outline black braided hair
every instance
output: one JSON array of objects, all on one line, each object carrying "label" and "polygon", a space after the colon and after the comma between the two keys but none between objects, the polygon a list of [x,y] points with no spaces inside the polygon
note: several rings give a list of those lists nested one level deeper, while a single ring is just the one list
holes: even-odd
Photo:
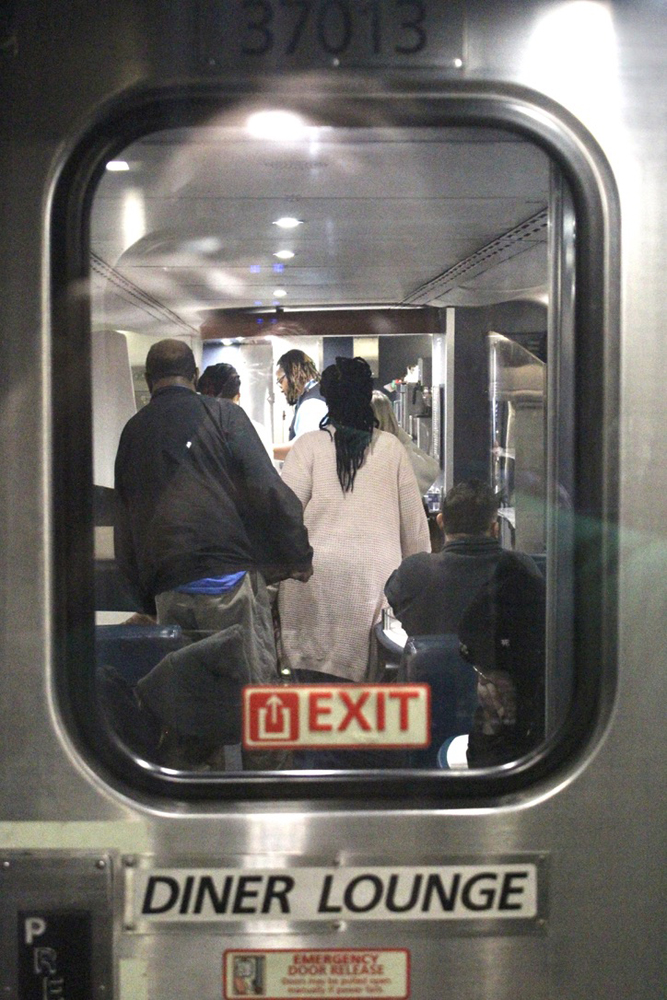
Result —
[{"label": "black braided hair", "polygon": [[240,391],[240,384],[241,380],[236,369],[230,364],[223,362],[206,368],[199,380],[198,391],[204,394],[216,396],[220,398],[233,399]]},{"label": "black braided hair", "polygon": [[352,490],[357,471],[363,464],[373,431],[378,424],[371,403],[373,385],[371,369],[364,359],[337,357],[336,363],[327,367],[322,374],[320,390],[327,404],[328,412],[319,425],[323,429],[330,424],[335,430],[336,467],[339,480],[344,493]]}]

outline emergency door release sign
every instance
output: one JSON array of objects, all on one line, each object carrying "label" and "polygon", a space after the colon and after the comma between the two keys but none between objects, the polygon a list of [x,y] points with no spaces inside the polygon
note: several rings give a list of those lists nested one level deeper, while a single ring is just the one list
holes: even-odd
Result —
[{"label": "emergency door release sign", "polygon": [[371,747],[388,748],[424,747],[430,744],[430,687],[426,684],[340,684],[250,686],[244,687],[243,704],[243,743],[246,748],[318,748],[333,747],[350,749]]}]

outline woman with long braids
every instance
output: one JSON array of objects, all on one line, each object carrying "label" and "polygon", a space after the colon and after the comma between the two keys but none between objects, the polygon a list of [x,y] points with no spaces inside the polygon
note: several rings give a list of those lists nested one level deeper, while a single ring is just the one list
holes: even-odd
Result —
[{"label": "woman with long braids", "polygon": [[418,486],[406,450],[395,436],[379,430],[371,405],[372,377],[368,364],[361,358],[339,358],[322,373],[321,390],[329,410],[317,430],[297,438],[284,463],[283,479],[301,500],[310,543],[314,548],[313,575],[306,584],[286,581],[280,585],[279,603],[281,623],[283,666],[289,667],[296,682],[374,680],[375,648],[373,629],[386,605],[383,589],[387,578],[408,554],[430,550],[429,534]]}]

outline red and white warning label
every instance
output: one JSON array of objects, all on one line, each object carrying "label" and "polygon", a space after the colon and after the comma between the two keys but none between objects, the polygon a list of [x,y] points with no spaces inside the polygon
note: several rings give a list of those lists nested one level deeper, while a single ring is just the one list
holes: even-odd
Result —
[{"label": "red and white warning label", "polygon": [[229,1000],[251,996],[274,1000],[307,1000],[324,997],[351,998],[381,998],[385,1000],[405,1000],[409,995],[409,952],[404,949],[321,949],[254,951],[229,950],[223,954],[224,999]]},{"label": "red and white warning label", "polygon": [[376,747],[391,748],[428,746],[430,739],[430,687],[426,684],[317,684],[282,686],[249,686],[244,688],[243,707],[243,740],[245,748],[311,747],[334,747],[343,748]]}]

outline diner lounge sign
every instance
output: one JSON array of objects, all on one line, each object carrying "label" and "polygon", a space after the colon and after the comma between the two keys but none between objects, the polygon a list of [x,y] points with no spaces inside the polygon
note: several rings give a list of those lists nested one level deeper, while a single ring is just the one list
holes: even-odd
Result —
[{"label": "diner lounge sign", "polygon": [[538,917],[538,863],[534,860],[505,861],[501,863],[355,867],[343,868],[297,867],[270,869],[206,868],[134,869],[126,887],[129,897],[125,904],[133,912],[132,925],[181,922],[302,921],[378,920],[533,921]]}]

